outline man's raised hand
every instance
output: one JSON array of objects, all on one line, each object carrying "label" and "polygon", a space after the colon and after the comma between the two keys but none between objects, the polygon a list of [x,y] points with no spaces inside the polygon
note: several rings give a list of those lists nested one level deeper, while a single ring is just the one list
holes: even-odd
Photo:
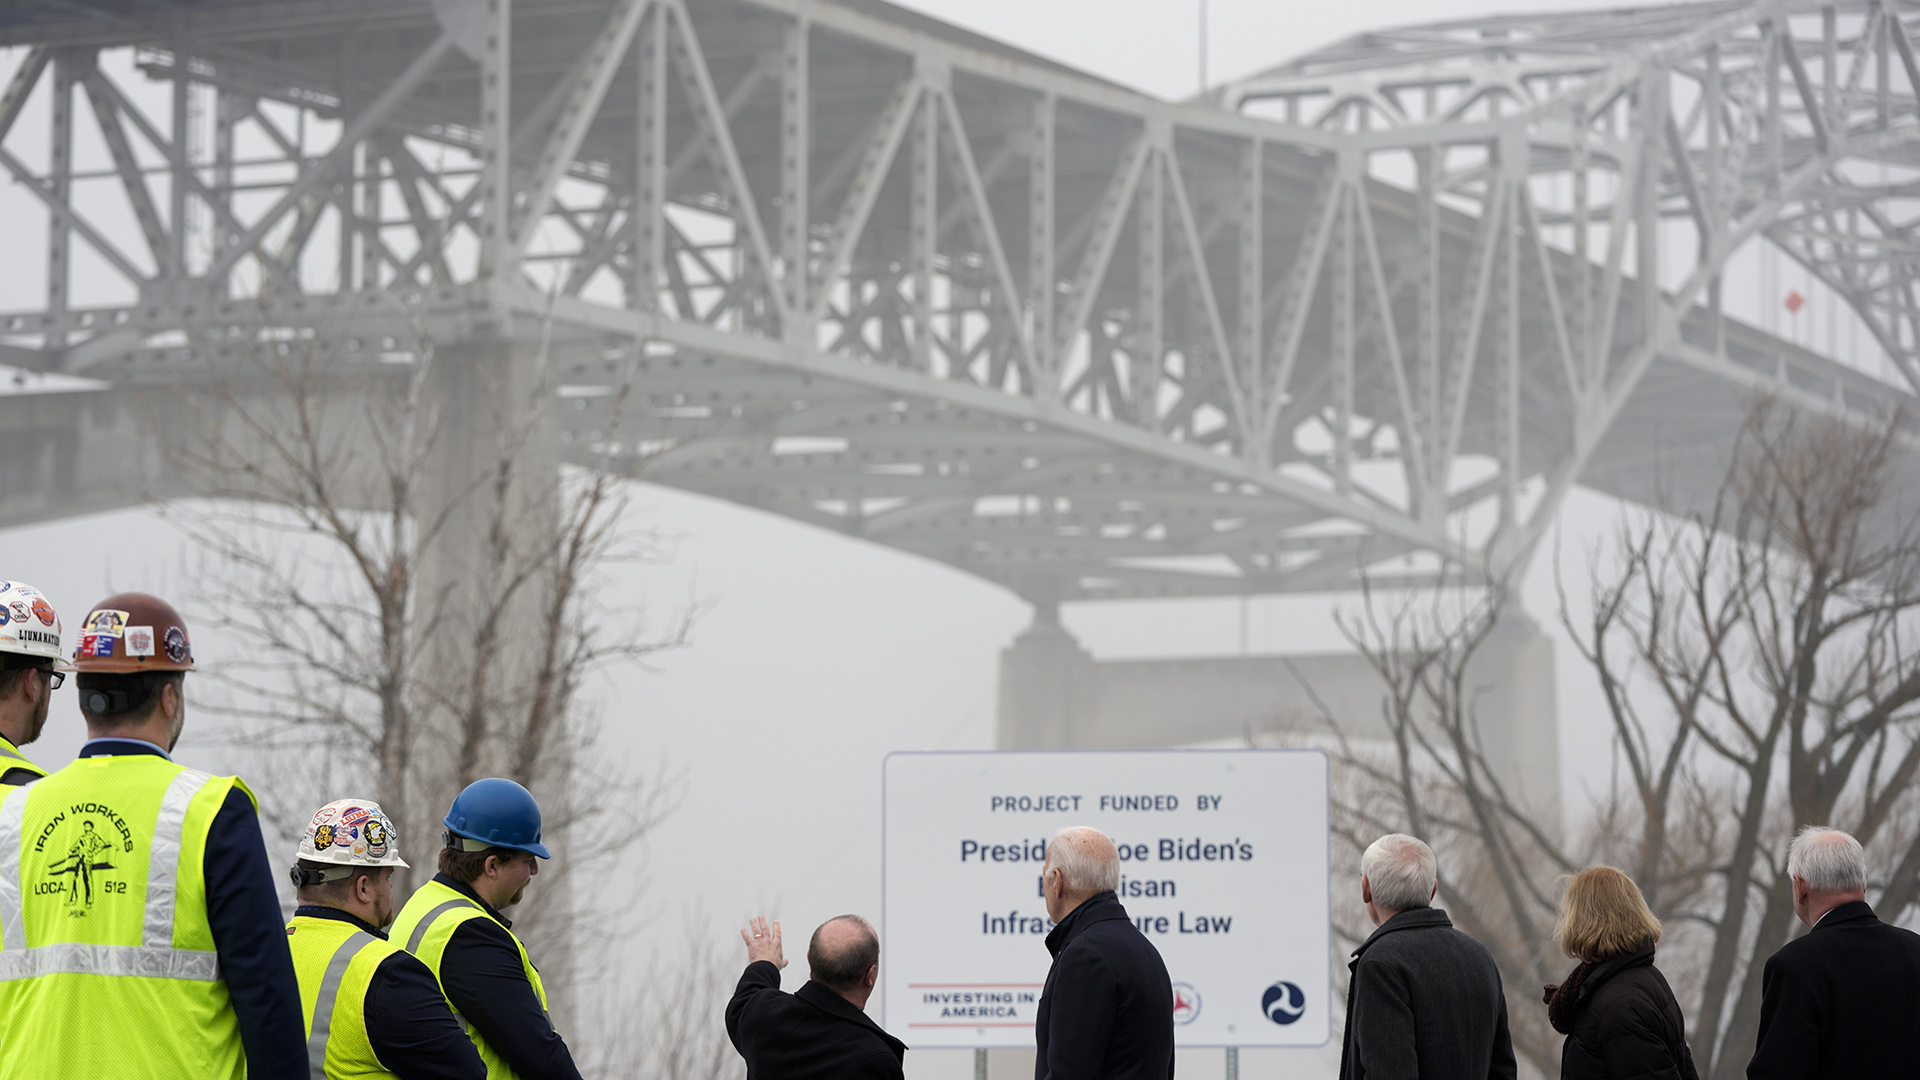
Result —
[{"label": "man's raised hand", "polygon": [[788,964],[783,954],[780,923],[776,920],[770,924],[764,917],[749,919],[748,926],[740,932],[747,947],[749,963],[767,961],[782,969]]}]

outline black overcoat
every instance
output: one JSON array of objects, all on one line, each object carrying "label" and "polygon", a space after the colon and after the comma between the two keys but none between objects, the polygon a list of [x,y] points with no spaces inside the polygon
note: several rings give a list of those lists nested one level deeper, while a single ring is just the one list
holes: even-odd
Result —
[{"label": "black overcoat", "polygon": [[1562,1080],[1697,1080],[1697,1073],[1686,1041],[1684,1016],[1666,979],[1653,964],[1656,949],[1650,947],[1596,964],[1577,990],[1572,1007],[1572,1028],[1563,1045]]},{"label": "black overcoat", "polygon": [[769,961],[756,961],[747,967],[725,1012],[728,1035],[746,1062],[748,1080],[902,1080],[905,1044],[884,1031],[865,1012],[832,990],[810,980],[791,996],[781,991],[779,969]]},{"label": "black overcoat", "polygon": [[1832,908],[1808,934],[1786,944],[1767,961],[1763,973],[1761,1013],[1755,1053],[1747,1069],[1750,1080],[1853,1080],[1914,1075],[1920,1071],[1920,935],[1880,921],[1866,902],[1858,901]]},{"label": "black overcoat", "polygon": [[1170,977],[1158,951],[1137,928],[1111,890],[1092,897],[1066,916],[1048,935],[1045,943],[1054,957],[1036,1013],[1036,1080],[1171,1080],[1174,1074],[1173,1002]]},{"label": "black overcoat", "polygon": [[1494,961],[1482,943],[1454,928],[1444,910],[1420,907],[1398,913],[1381,925],[1352,955],[1340,1080],[1419,1080],[1424,1077],[1451,1080],[1514,1080],[1516,1071],[1503,988]]}]

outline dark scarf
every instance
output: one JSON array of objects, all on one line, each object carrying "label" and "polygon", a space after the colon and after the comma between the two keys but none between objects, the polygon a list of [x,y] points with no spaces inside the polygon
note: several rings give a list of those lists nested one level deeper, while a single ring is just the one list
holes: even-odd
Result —
[{"label": "dark scarf", "polygon": [[1571,1034],[1575,1009],[1580,997],[1580,992],[1587,978],[1598,965],[1593,962],[1581,962],[1561,984],[1544,986],[1543,1000],[1548,1008],[1549,1020],[1554,1029],[1562,1034]]},{"label": "dark scarf", "polygon": [[1561,984],[1544,986],[1543,1000],[1548,1007],[1550,1024],[1561,1034],[1572,1034],[1575,1015],[1584,1002],[1600,984],[1627,969],[1652,964],[1655,953],[1655,947],[1650,944],[1633,951],[1621,954],[1600,962],[1581,962]]}]

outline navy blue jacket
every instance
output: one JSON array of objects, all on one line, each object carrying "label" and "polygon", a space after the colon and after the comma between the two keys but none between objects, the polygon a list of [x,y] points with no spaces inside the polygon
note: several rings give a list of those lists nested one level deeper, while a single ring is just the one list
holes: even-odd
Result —
[{"label": "navy blue jacket", "polygon": [[1750,1080],[1861,1080],[1914,1074],[1920,1064],[1920,935],[1880,921],[1866,901],[1857,901],[1833,907],[1807,935],[1789,942],[1765,962],[1761,1010],[1755,1053],[1746,1071]]},{"label": "navy blue jacket", "polygon": [[[397,952],[382,960],[370,980],[362,1009],[369,1042],[382,1066],[403,1080],[485,1080],[486,1068],[465,1028],[455,1019],[436,979],[422,961],[407,952]],[[344,921],[369,934],[386,940],[387,933],[344,911],[317,905],[301,905],[295,915]]]},{"label": "navy blue jacket", "polygon": [[1173,999],[1170,977],[1158,951],[1136,927],[1113,891],[1096,894],[1066,916],[1048,935],[1045,942],[1054,959],[1036,1013],[1036,1080],[1170,1080],[1174,1075]]},{"label": "navy blue jacket", "polygon": [[[308,1080],[310,1073],[307,1059],[305,1023],[297,980],[285,938],[285,925],[255,807],[244,791],[232,790],[210,825],[203,864],[209,925],[245,1050],[250,1080]],[[80,749],[79,758],[141,754],[169,757],[158,746],[139,740],[102,738],[90,740]]]},{"label": "navy blue jacket", "polygon": [[[452,934],[441,959],[440,978],[447,1000],[479,1033],[517,1075],[528,1080],[582,1080],[565,1040],[555,1031],[522,966],[521,954],[511,935],[489,919],[472,918],[460,924]],[[462,893],[510,929],[511,923],[479,897],[470,886],[442,873],[433,880]]]}]

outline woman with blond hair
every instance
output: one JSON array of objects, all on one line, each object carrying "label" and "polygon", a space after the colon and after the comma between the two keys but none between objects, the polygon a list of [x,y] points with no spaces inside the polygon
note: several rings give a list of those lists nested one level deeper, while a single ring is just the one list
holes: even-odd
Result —
[{"label": "woman with blond hair", "polygon": [[1579,964],[1561,984],[1544,987],[1552,1027],[1566,1035],[1561,1068],[1562,1080],[1698,1080],[1685,1035],[1685,1020],[1669,984],[1652,963],[1662,927],[1631,878],[1618,869],[1599,865],[1581,871],[1570,878],[1554,934],[1558,946]]}]

